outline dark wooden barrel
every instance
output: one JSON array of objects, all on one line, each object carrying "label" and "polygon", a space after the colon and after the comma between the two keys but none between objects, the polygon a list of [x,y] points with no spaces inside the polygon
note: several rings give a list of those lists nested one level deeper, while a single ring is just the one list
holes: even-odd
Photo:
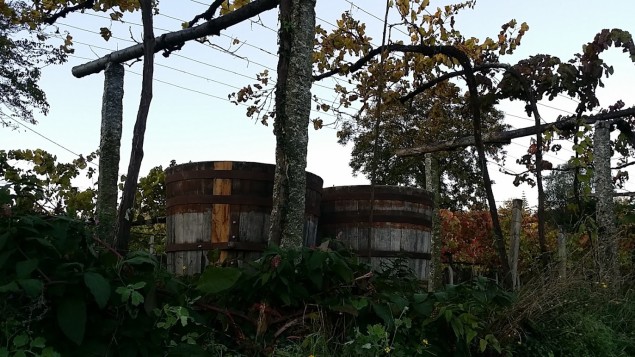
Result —
[{"label": "dark wooden barrel", "polygon": [[394,186],[375,186],[373,217],[370,223],[371,199],[371,186],[342,186],[323,188],[319,232],[321,239],[337,239],[357,253],[361,258],[370,257],[370,264],[377,268],[384,261],[401,257],[406,258],[410,267],[421,280],[427,280],[429,273],[429,266],[431,246],[431,232],[433,197],[429,192],[417,188]]},{"label": "dark wooden barrel", "polygon": [[[170,167],[166,171],[166,182],[167,240],[166,249],[169,269],[179,275],[200,273],[212,261],[231,261],[239,263],[257,259],[267,243],[272,200],[275,165],[249,162],[214,161],[191,163]],[[319,177],[307,172],[307,181],[304,241],[306,245],[315,245],[323,180]]]}]

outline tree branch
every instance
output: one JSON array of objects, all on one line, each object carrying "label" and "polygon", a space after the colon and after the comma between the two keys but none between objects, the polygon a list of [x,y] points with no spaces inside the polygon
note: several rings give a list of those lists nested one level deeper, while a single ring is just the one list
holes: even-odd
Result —
[{"label": "tree branch", "polygon": [[52,15],[48,17],[43,18],[42,21],[44,23],[50,25],[54,24],[59,18],[64,18],[70,13],[80,10],[88,9],[93,7],[95,3],[95,0],[88,0],[78,4],[74,6],[67,7]]},{"label": "tree branch", "polygon": [[[185,42],[199,38],[212,35],[219,35],[220,31],[237,24],[247,19],[274,8],[278,6],[279,0],[256,0],[226,15],[217,18],[200,25],[186,29],[164,34],[156,39],[153,52],[155,53],[160,51]],[[80,78],[92,74],[98,73],[104,69],[107,63],[122,63],[143,56],[143,44],[138,44],[122,50],[116,51],[96,60],[74,67],[73,66],[72,72],[75,77]]]},{"label": "tree branch", "polygon": [[117,249],[120,251],[127,251],[129,243],[131,223],[134,219],[127,214],[133,208],[140,168],[144,156],[143,147],[147,120],[153,95],[152,90],[154,67],[154,54],[153,50],[155,39],[153,29],[152,0],[139,0],[142,14],[143,34],[144,58],[142,77],[142,85],[140,102],[134,128],[130,160],[118,213],[117,242]]},{"label": "tree branch", "polygon": [[[508,143],[513,139],[533,135],[544,132],[553,128],[562,130],[567,129],[577,124],[577,116],[572,116],[556,122],[552,123],[543,124],[539,126],[533,126],[502,132],[486,134],[483,138],[484,143]],[[396,151],[397,156],[412,156],[421,155],[428,153],[453,150],[459,148],[475,145],[474,137],[463,137],[457,139],[441,142],[433,145],[429,145],[418,147],[400,149]],[[582,118],[583,123],[588,124],[592,124],[599,121],[635,116],[635,106],[627,109],[590,116]]]},{"label": "tree branch", "polygon": [[214,16],[216,11],[225,0],[215,0],[205,12],[194,17],[188,24],[188,28],[190,28],[194,26],[199,20],[203,19],[207,21],[210,21]]},{"label": "tree branch", "polygon": [[[456,77],[466,74],[466,70],[462,70],[453,72],[449,73],[446,73],[418,87],[414,90],[406,95],[399,98],[398,100],[402,103],[412,99],[419,94],[432,87],[440,83],[450,79]],[[474,72],[478,72],[493,69],[507,69],[507,65],[502,65],[498,63],[490,63],[492,64],[487,64],[476,66],[473,69]]]},{"label": "tree branch", "polygon": [[337,74],[346,74],[355,72],[360,69],[374,57],[381,54],[384,50],[386,53],[395,52],[401,52],[420,53],[424,55],[431,56],[438,54],[444,54],[454,58],[457,58],[453,55],[458,55],[460,51],[456,47],[450,46],[437,46],[415,45],[390,44],[377,47],[361,58],[354,63],[336,68],[316,76],[312,76],[314,81],[319,81]]}]

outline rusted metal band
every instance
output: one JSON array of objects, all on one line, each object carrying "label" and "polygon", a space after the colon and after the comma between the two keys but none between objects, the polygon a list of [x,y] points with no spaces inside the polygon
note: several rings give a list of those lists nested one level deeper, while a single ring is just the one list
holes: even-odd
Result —
[{"label": "rusted metal band", "polygon": [[179,195],[179,196],[168,198],[166,200],[166,207],[168,208],[179,205],[202,204],[208,205],[215,204],[246,205],[257,206],[272,207],[272,197],[266,197],[250,195]]},{"label": "rusted metal band", "polygon": [[[432,218],[428,215],[416,212],[400,210],[377,210],[373,212],[373,223],[402,223],[422,226],[425,227],[431,227],[432,222]],[[369,223],[370,213],[369,209],[362,211],[322,212],[320,219],[320,223],[323,225],[352,224],[354,223],[367,224]]]},{"label": "rusted metal band", "polygon": [[216,249],[226,251],[263,251],[268,246],[264,243],[246,242],[227,242],[217,243],[207,242],[185,243],[177,243],[167,244],[165,250],[167,253],[188,251],[208,251]]},{"label": "rusted metal band", "polygon": [[264,172],[240,170],[224,170],[206,169],[204,170],[200,170],[182,171],[166,174],[166,184],[178,181],[197,179],[241,179],[259,181],[273,181],[274,176],[274,172]]},{"label": "rusted metal band", "polygon": [[[203,212],[211,209],[213,204],[227,204],[237,206],[257,206],[265,208],[261,211],[268,213],[272,207],[272,197],[262,197],[246,195],[185,195],[166,199],[166,211],[168,216],[172,216],[175,212],[184,211],[176,208],[182,206],[187,206],[186,212]],[[321,212],[319,205],[307,205],[304,213],[319,218]]]},{"label": "rusted metal band", "polygon": [[[372,250],[370,252],[370,257],[389,258],[405,258],[416,259],[431,260],[431,253],[421,252],[392,251]],[[353,252],[360,257],[369,257],[369,250],[357,250]]]},{"label": "rusted metal band", "polygon": [[[274,172],[251,171],[245,170],[224,170],[206,169],[204,170],[180,171],[166,174],[166,178],[165,179],[166,185],[172,183],[185,180],[193,180],[200,179],[204,180],[223,179],[235,179],[257,181],[266,181],[274,183]],[[319,192],[322,192],[323,180],[317,176],[309,173],[307,173],[307,187],[312,190]]]},{"label": "rusted metal band", "polygon": [[[172,210],[171,209],[177,206],[200,205],[209,209],[214,204],[225,204],[241,206],[259,206],[271,209],[273,205],[273,201],[272,197],[267,197],[248,195],[182,195],[166,199],[166,209],[169,216]],[[305,212],[311,215],[318,217],[320,216],[320,207],[316,205],[307,205]]]},{"label": "rusted metal band", "polygon": [[[415,195],[403,193],[391,192],[375,192],[374,197],[375,201],[388,200],[395,201],[408,202],[422,204],[426,206],[432,207],[433,201],[430,195]],[[366,192],[331,191],[327,189],[323,191],[322,200],[323,203],[327,202],[347,200],[350,201],[370,201],[370,191]]]}]

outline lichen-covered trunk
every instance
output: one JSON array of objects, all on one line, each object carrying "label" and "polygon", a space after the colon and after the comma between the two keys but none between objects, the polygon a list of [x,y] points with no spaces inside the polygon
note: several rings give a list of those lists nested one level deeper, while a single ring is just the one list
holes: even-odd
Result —
[{"label": "lichen-covered trunk", "polygon": [[287,247],[300,247],[303,243],[306,179],[305,175],[308,140],[308,129],[311,103],[312,67],[312,59],[315,23],[315,8],[316,0],[280,0],[279,18],[280,22],[279,37],[279,60],[277,69],[278,77],[276,85],[276,115],[274,125],[274,133],[276,137],[276,167],[269,239],[269,244]]},{"label": "lichen-covered trunk", "polygon": [[598,239],[597,250],[595,255],[599,278],[613,281],[617,272],[616,255],[617,254],[615,217],[613,201],[613,185],[610,164],[611,153],[610,142],[610,122],[599,122],[595,125],[594,142],[593,146],[594,148],[594,183],[597,200],[596,217],[598,228]]},{"label": "lichen-covered trunk", "polygon": [[432,216],[431,249],[430,274],[428,280],[428,291],[434,291],[442,287],[442,276],[441,253],[442,249],[441,232],[441,225],[439,213],[440,193],[440,186],[441,174],[439,168],[438,160],[430,153],[425,155],[425,173],[426,190],[433,192],[434,200]]},{"label": "lichen-covered trunk", "polygon": [[123,190],[122,199],[118,214],[117,247],[118,251],[126,251],[128,248],[130,237],[131,222],[134,218],[130,215],[134,202],[140,169],[144,154],[143,147],[147,120],[152,97],[152,86],[154,63],[154,54],[155,40],[153,31],[152,10],[151,0],[140,0],[144,33],[143,41],[144,51],[144,58],[141,97],[133,134],[133,138],[130,161]]},{"label": "lichen-covered trunk", "polygon": [[101,240],[111,245],[115,243],[117,219],[118,177],[120,158],[120,147],[122,131],[124,83],[124,67],[120,64],[111,63],[106,67],[105,74],[104,90],[102,104],[99,165],[98,190],[96,205],[96,237]]}]

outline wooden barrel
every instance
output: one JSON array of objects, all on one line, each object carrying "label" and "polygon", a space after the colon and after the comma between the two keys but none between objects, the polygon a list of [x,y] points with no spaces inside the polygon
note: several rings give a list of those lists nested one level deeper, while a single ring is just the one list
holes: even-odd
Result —
[{"label": "wooden barrel", "polygon": [[[168,269],[177,274],[182,275],[199,273],[212,261],[230,261],[239,263],[257,259],[267,244],[273,192],[275,165],[247,162],[214,161],[191,163],[169,167],[166,171],[166,208],[167,240],[166,249],[168,261]],[[323,180],[319,177],[307,172],[307,181],[304,241],[307,246],[315,245]]]},{"label": "wooden barrel", "polygon": [[328,187],[323,190],[319,230],[321,239],[337,239],[354,251],[362,258],[369,257],[372,266],[378,268],[382,262],[400,257],[406,258],[409,266],[421,280],[427,280],[430,268],[431,232],[433,197],[429,192],[417,188],[394,186],[375,186],[372,224],[370,220],[371,202],[371,186],[342,186],[340,187]]}]

